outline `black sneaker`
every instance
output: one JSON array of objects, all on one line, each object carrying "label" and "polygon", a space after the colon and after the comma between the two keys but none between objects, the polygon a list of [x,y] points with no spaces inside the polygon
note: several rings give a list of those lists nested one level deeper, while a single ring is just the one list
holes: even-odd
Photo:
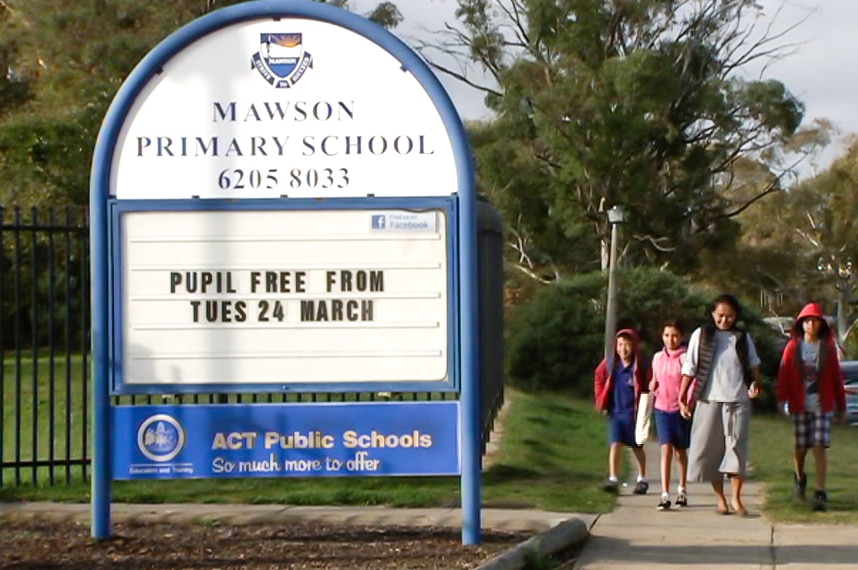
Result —
[{"label": "black sneaker", "polygon": [[647,493],[649,486],[647,481],[638,481],[633,490],[633,494],[639,495],[643,495]]},{"label": "black sneaker", "polygon": [[827,505],[828,501],[827,492],[818,490],[814,492],[813,510],[821,512],[827,511]]},{"label": "black sneaker", "polygon": [[657,510],[661,511],[665,511],[670,509],[671,505],[671,503],[669,499],[665,497],[663,497],[657,506]]},{"label": "black sneaker", "polygon": [[615,493],[615,494],[619,492],[619,481],[615,480],[609,478],[604,482],[601,489],[607,492]]},{"label": "black sneaker", "polygon": [[675,503],[677,506],[686,507],[688,506],[688,502],[687,495],[685,492],[681,492],[677,495]]},{"label": "black sneaker", "polygon": [[794,475],[795,497],[798,501],[802,502],[806,502],[806,497],[807,475],[805,474],[799,475],[801,476]]}]

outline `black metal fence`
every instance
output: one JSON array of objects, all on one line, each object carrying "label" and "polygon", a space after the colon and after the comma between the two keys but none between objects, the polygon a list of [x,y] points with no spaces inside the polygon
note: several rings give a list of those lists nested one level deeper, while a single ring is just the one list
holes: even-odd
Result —
[{"label": "black metal fence", "polygon": [[[0,486],[30,484],[63,484],[88,480],[91,459],[89,436],[89,362],[90,299],[88,210],[84,208],[42,209],[0,208],[0,344],[3,356],[0,380]],[[489,206],[481,204],[479,229],[481,354],[483,359],[481,416],[483,451],[490,435],[492,424],[503,401],[503,313],[502,228],[500,219]],[[200,394],[181,396],[123,396],[114,400],[121,404],[271,402],[412,401],[432,399],[458,399],[458,393],[340,393],[334,394],[300,393],[296,394]]]},{"label": "black metal fence", "polygon": [[87,438],[88,400],[86,355],[88,351],[89,311],[89,259],[87,209],[78,208],[25,210],[17,208],[0,208],[0,343],[3,351],[3,362],[0,368],[0,485],[64,481],[69,482],[77,475],[85,477],[89,458]]}]

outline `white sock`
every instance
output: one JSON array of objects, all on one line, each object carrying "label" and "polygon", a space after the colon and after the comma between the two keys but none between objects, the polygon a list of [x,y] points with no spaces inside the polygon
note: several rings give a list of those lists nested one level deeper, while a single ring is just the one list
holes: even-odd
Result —
[{"label": "white sock", "polygon": [[647,481],[646,477],[642,476],[643,475],[638,475],[637,478],[637,482],[645,482]]},{"label": "white sock", "polygon": [[685,494],[686,492],[686,488],[681,486],[679,486],[678,489],[678,494]]},{"label": "white sock", "polygon": [[608,479],[613,482],[618,482],[618,478],[615,476],[609,476]]},{"label": "white sock", "polygon": [[669,498],[669,493],[662,493],[661,497],[663,501],[664,500],[668,500]]}]

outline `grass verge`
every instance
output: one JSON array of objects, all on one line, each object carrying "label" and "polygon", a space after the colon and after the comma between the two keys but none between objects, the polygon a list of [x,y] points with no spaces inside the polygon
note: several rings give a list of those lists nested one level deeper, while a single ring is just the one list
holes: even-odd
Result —
[{"label": "grass verge", "polygon": [[[770,416],[756,415],[751,422],[751,459],[753,467],[753,479],[764,483],[765,491],[764,513],[773,521],[783,523],[845,524],[858,525],[858,487],[855,482],[858,471],[858,427],[832,425],[832,444],[827,454],[828,472],[826,487],[829,495],[829,508],[827,512],[812,512],[809,503],[803,504],[795,500],[793,494],[793,445],[794,441],[792,420],[782,416]],[[812,496],[816,484],[813,454],[811,450],[807,455],[806,468],[808,475],[808,497]]]},{"label": "grass verge", "polygon": [[[590,402],[549,394],[526,394],[510,391],[511,408],[505,419],[503,440],[499,455],[491,467],[484,472],[482,491],[485,505],[523,507],[570,512],[605,512],[611,510],[614,498],[599,491],[598,484],[604,471],[605,445],[605,423],[593,410]],[[113,486],[113,500],[120,502],[151,503],[170,503],[174,502],[315,505],[383,505],[407,507],[456,505],[460,494],[459,479],[455,477],[407,477],[289,478],[264,478],[187,480],[154,480],[116,481]],[[0,490],[0,500],[86,502],[90,500],[89,485],[80,480],[67,485],[6,486]]]},{"label": "grass verge", "polygon": [[[593,411],[592,402],[555,393],[530,394],[507,390],[511,408],[505,416],[500,450],[493,464],[483,473],[482,498],[487,506],[533,508],[565,512],[600,513],[611,511],[615,499],[598,488],[604,476],[607,449],[605,420]],[[459,479],[454,477],[380,477],[171,480],[115,481],[112,495],[116,502],[151,503],[225,503],[315,505],[382,505],[404,507],[453,506],[459,502]],[[858,428],[835,425],[828,457],[830,508],[826,513],[812,513],[809,506],[796,503],[792,496],[792,422],[784,417],[757,415],[752,419],[751,446],[754,480],[763,483],[766,495],[764,511],[773,521],[787,523],[858,524],[858,488],[853,484],[858,468]],[[81,480],[68,485],[8,486],[0,489],[0,500],[89,502],[90,486]],[[812,454],[808,456],[809,488],[815,485]]]}]

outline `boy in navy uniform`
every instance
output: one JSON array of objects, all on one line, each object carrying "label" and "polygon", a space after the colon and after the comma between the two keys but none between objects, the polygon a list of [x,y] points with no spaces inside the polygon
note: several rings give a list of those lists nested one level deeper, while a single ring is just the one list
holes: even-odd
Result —
[{"label": "boy in navy uniform", "polygon": [[609,476],[602,489],[611,492],[619,492],[619,481],[618,477],[621,466],[623,446],[632,449],[638,468],[637,480],[633,494],[647,494],[648,488],[645,453],[642,446],[637,444],[635,438],[636,416],[640,394],[645,391],[649,381],[649,372],[640,350],[639,336],[633,329],[625,328],[616,333],[615,351],[611,360],[610,369],[608,359],[603,359],[596,369],[594,386],[596,409],[609,416]]}]

